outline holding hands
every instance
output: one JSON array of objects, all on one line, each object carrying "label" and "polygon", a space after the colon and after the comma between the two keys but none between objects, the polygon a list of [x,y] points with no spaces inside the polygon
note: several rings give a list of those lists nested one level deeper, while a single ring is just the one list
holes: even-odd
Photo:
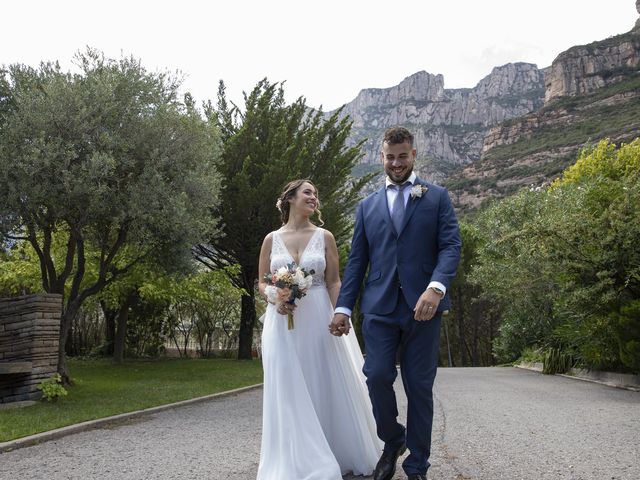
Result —
[{"label": "holding hands", "polygon": [[332,321],[329,327],[329,331],[332,335],[337,336],[348,335],[350,330],[350,326],[349,317],[342,313],[335,313]]},{"label": "holding hands", "polygon": [[[442,292],[431,287],[425,290],[419,298],[414,310],[414,319],[417,321],[429,321],[436,315],[439,304],[444,295]],[[349,317],[342,313],[335,313],[332,321],[329,326],[329,331],[332,335],[337,336],[348,335],[350,330],[350,324]]]}]

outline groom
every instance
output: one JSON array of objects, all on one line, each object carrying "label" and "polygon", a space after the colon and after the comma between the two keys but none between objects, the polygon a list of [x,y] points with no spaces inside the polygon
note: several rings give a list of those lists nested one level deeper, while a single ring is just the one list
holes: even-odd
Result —
[{"label": "groom", "polygon": [[[368,273],[361,299],[361,310],[364,315],[363,332],[366,348],[366,357],[363,370],[366,377],[379,437],[384,441],[384,450],[374,472],[374,480],[390,480],[395,472],[397,459],[408,448],[410,452],[402,466],[410,480],[425,480],[429,463],[433,410],[432,388],[436,374],[439,352],[439,335],[442,312],[451,306],[446,292],[455,274],[460,255],[461,241],[456,217],[447,192],[444,188],[419,180],[413,171],[416,154],[413,135],[404,127],[392,127],[385,132],[381,155],[386,177],[386,186],[362,201],[357,209],[352,246],[333,320],[329,328],[334,335],[349,334],[349,319],[367,269]],[[396,360],[399,350],[401,373],[408,402],[407,428],[396,421],[398,414],[393,384],[397,375]]]}]

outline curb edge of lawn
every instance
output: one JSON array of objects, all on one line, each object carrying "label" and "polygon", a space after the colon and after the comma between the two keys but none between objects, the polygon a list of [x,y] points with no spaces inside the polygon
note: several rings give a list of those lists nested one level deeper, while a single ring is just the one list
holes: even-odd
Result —
[{"label": "curb edge of lawn", "polygon": [[8,452],[17,449],[31,446],[63,437],[69,435],[85,431],[102,427],[110,424],[122,422],[131,419],[160,412],[166,410],[187,406],[241,393],[262,387],[262,383],[226,391],[185,400],[169,404],[161,405],[140,410],[124,413],[71,425],[5,442],[0,442],[0,454]]},{"label": "curb edge of lawn", "polygon": [[[570,373],[564,374],[555,374],[555,375],[566,378],[594,383],[610,387],[632,391],[636,392],[640,392],[640,384],[635,380],[638,376],[622,374],[613,374],[606,372],[590,372],[583,370],[571,369]],[[531,371],[542,374],[542,363],[523,363],[519,364],[514,364],[513,367]]]}]

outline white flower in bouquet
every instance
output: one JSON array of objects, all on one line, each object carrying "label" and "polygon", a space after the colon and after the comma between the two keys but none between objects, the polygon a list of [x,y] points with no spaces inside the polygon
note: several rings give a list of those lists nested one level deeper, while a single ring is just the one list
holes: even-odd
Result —
[{"label": "white flower in bouquet", "polygon": [[278,298],[277,287],[273,286],[274,285],[270,285],[265,288],[265,292],[267,299],[267,301],[274,304],[277,302]]},{"label": "white flower in bouquet", "polygon": [[284,279],[288,274],[289,276],[289,270],[287,266],[281,266],[276,272],[276,274],[275,274],[278,279]]},{"label": "white flower in bouquet", "polygon": [[305,274],[304,273],[301,269],[297,269],[294,274],[293,283],[298,285],[301,288],[303,288],[305,278]]},{"label": "white flower in bouquet", "polygon": [[310,275],[306,275],[308,276],[304,276],[304,277],[299,283],[301,289],[306,290],[310,288],[312,284],[314,278]]}]

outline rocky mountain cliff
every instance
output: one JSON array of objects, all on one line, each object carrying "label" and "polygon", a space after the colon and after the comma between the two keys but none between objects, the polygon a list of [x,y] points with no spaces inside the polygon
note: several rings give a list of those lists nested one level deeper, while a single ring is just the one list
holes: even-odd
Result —
[{"label": "rocky mountain cliff", "polygon": [[350,116],[354,123],[350,142],[354,144],[366,138],[364,146],[365,155],[355,173],[362,174],[379,168],[379,155],[382,135],[385,129],[392,125],[401,124],[411,128],[415,135],[418,149],[418,167],[424,177],[437,181],[443,180],[456,167],[468,164],[480,158],[484,138],[490,127],[506,120],[522,116],[541,107],[544,100],[544,73],[533,64],[517,63],[494,68],[492,72],[471,89],[445,89],[443,75],[433,75],[423,71],[406,78],[399,85],[384,89],[365,89],[351,102],[344,107],[343,113]]},{"label": "rocky mountain cliff", "polygon": [[553,63],[545,79],[545,104],[559,97],[589,94],[599,89],[623,80],[628,74],[638,70],[640,66],[640,36],[634,33],[637,29],[628,33],[599,42],[583,46],[576,46],[560,54]]},{"label": "rocky mountain cliff", "polygon": [[[616,142],[627,142],[640,135],[640,18],[630,32],[586,45],[573,47],[559,55],[550,67],[541,70],[529,63],[509,64],[496,68],[472,89],[445,89],[443,76],[419,71],[392,88],[362,90],[356,98],[344,107],[343,113],[350,115],[354,123],[350,143],[354,144],[364,139],[364,157],[353,173],[357,176],[380,169],[381,136],[387,127],[398,124],[405,125],[415,133],[418,152],[416,168],[420,176],[448,186],[458,211],[473,209],[490,197],[508,195],[525,186],[546,184],[574,162],[580,149],[603,138],[610,138]],[[640,0],[635,1],[640,14]]]},{"label": "rocky mountain cliff", "polygon": [[449,187],[457,207],[462,210],[476,207],[487,197],[507,195],[525,186],[546,184],[575,160],[580,149],[606,137],[617,143],[628,142],[640,135],[640,28],[637,24],[630,32],[587,45],[574,47],[560,54],[547,71],[545,78],[545,104],[541,109],[490,128],[484,138],[481,159],[454,172],[444,183]]}]

